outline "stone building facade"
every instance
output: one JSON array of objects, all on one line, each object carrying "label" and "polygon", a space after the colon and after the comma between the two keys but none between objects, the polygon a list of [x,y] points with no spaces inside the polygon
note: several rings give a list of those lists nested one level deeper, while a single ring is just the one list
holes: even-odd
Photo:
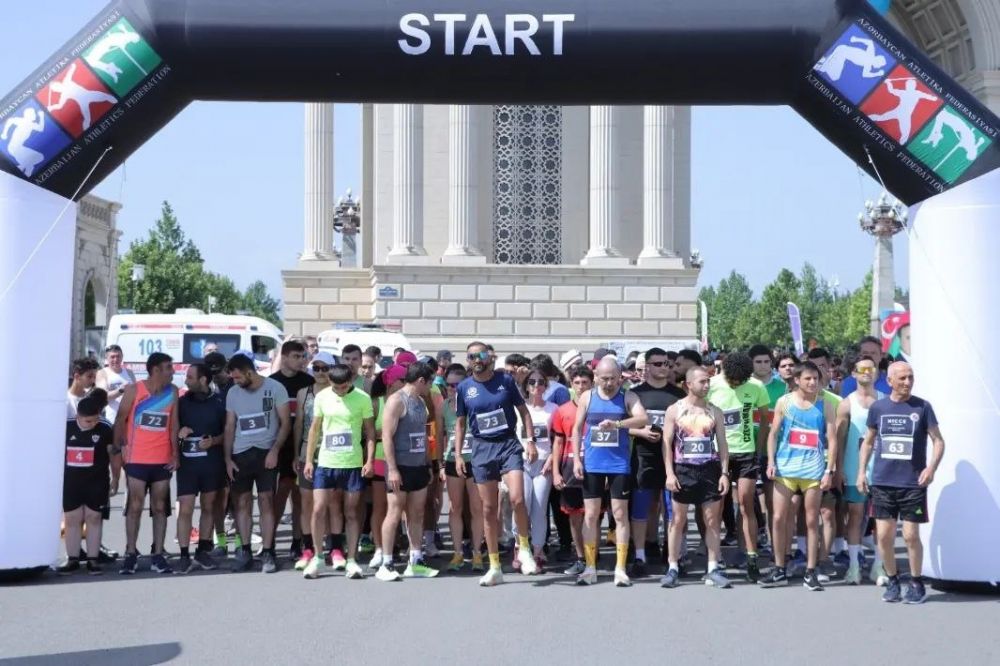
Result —
[{"label": "stone building facade", "polygon": [[76,358],[90,354],[103,359],[104,332],[111,316],[117,312],[118,300],[117,268],[118,264],[118,246],[121,233],[117,228],[117,215],[122,205],[88,194],[80,200],[77,208],[71,344],[71,357]]}]

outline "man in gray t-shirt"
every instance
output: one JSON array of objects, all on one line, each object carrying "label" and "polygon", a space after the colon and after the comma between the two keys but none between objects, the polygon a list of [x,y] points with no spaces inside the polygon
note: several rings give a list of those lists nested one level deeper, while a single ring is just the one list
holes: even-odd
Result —
[{"label": "man in gray t-shirt", "polygon": [[289,399],[286,389],[277,381],[257,374],[253,359],[238,353],[228,363],[228,372],[234,383],[226,397],[227,418],[224,439],[224,449],[227,472],[230,479],[235,518],[243,547],[235,556],[234,571],[249,570],[253,564],[250,550],[252,521],[252,489],[257,488],[261,533],[264,549],[262,555],[262,572],[271,573],[277,569],[274,547],[275,520],[273,502],[280,448],[287,441],[291,426]]}]

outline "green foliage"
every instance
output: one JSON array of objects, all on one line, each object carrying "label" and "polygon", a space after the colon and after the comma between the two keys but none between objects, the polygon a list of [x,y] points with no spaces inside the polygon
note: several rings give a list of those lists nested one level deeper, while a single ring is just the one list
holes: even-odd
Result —
[{"label": "green foliage", "polygon": [[707,303],[709,312],[709,343],[714,349],[744,349],[758,342],[769,345],[790,348],[792,343],[786,303],[793,302],[799,306],[804,340],[816,339],[822,346],[840,352],[869,333],[869,312],[871,299],[872,275],[868,273],[862,286],[849,294],[837,294],[811,264],[806,263],[798,275],[787,269],[782,269],[773,281],[764,288],[756,301],[745,277],[734,271],[717,286],[702,287],[699,297]]},{"label": "green foliage", "polygon": [[[160,216],[146,239],[134,240],[118,264],[119,306],[140,313],[171,313],[180,308],[195,308],[219,313],[232,314],[242,310],[280,325],[279,302],[268,294],[265,284],[258,280],[241,293],[229,278],[204,270],[204,261],[197,247],[185,235],[170,204],[164,201]],[[132,281],[133,268],[137,263],[146,267],[143,279],[137,282]],[[214,297],[214,303],[210,305],[209,296]]]}]

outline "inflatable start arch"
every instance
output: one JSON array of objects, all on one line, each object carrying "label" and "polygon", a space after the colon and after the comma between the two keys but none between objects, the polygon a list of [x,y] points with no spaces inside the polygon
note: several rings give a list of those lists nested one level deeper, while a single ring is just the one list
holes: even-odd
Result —
[{"label": "inflatable start arch", "polygon": [[[921,204],[915,219],[911,283],[917,391],[935,404],[949,448],[933,489],[925,574],[955,581],[1000,580],[1000,564],[983,538],[1000,519],[1000,450],[985,435],[1000,431],[1000,359],[982,354],[1000,319],[989,305],[990,286],[1000,283],[1000,264],[989,255],[1000,239],[1000,120],[918,51],[864,0],[770,0],[764,4],[734,0],[542,0],[469,3],[456,0],[282,0],[116,0],[0,103],[0,322],[0,344],[13,364],[7,376],[31,378],[29,385],[0,384],[0,569],[30,568],[50,564],[57,550],[73,234],[70,225],[55,226],[54,220],[193,100],[281,100],[359,102],[623,104],[788,104],[906,204]],[[974,384],[956,382],[949,357],[957,348],[975,357]],[[27,333],[43,357],[18,353]]]}]

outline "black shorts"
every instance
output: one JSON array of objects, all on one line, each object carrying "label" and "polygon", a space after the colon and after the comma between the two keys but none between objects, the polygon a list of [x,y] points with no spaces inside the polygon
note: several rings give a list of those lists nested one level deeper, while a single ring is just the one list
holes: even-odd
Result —
[{"label": "black shorts", "polygon": [[683,504],[697,505],[719,501],[722,497],[718,487],[721,476],[721,461],[711,461],[701,465],[693,465],[681,463],[674,463],[675,473],[681,486],[681,491],[671,493],[673,501]]},{"label": "black shorts", "polygon": [[[463,478],[457,472],[456,463],[453,459],[452,461],[445,461],[445,472],[447,477],[456,478]],[[471,478],[471,462],[466,461],[465,465],[466,475],[464,478]]]},{"label": "black shorts", "polygon": [[251,492],[256,484],[257,493],[274,492],[277,481],[277,469],[266,469],[264,462],[270,450],[252,448],[246,451],[233,455],[233,461],[238,469],[234,474],[234,478],[230,485],[233,493],[242,493]]},{"label": "black shorts", "polygon": [[297,475],[294,469],[295,453],[290,441],[279,450],[278,461],[278,476],[282,479],[296,479]]},{"label": "black shorts", "polygon": [[125,471],[127,477],[141,481],[147,485],[164,481],[169,481],[172,475],[172,471],[168,469],[165,464],[150,464],[128,463],[124,465]]},{"label": "black shorts", "polygon": [[929,519],[927,501],[927,488],[905,488],[881,486],[871,486],[871,497],[873,504],[873,515],[876,520],[885,519],[899,520],[920,524],[927,523]]},{"label": "black shorts", "polygon": [[560,510],[567,515],[579,515],[584,513],[584,501],[582,488],[578,487],[565,487],[560,492]]},{"label": "black shorts", "polygon": [[760,467],[759,458],[754,454],[731,454],[729,460],[729,473],[731,481],[736,481],[740,479],[748,479],[756,481],[760,475]]},{"label": "black shorts", "polygon": [[[310,491],[314,489],[313,481],[305,477],[304,470],[304,464],[303,464],[296,476],[297,482],[298,487],[303,490],[308,490]],[[314,465],[314,470],[318,468]]]},{"label": "black shorts", "polygon": [[[428,487],[431,479],[431,471],[428,465],[422,465],[418,466],[398,466],[402,481],[399,492],[417,492]],[[393,493],[392,489],[387,483],[386,487],[387,493]]]},{"label": "black shorts", "polygon": [[107,474],[103,472],[99,477],[95,475],[88,479],[82,475],[78,477],[67,472],[64,479],[63,498],[63,512],[73,511],[83,506],[103,514],[109,511],[109,497],[110,487]]},{"label": "black shorts", "polygon": [[176,484],[177,493],[179,497],[215,492],[225,487],[226,477],[225,464],[221,457],[208,457],[191,459],[182,457],[181,465],[177,473]]},{"label": "black shorts", "polygon": [[633,486],[632,473],[602,473],[585,471],[582,490],[584,499],[602,499],[608,491],[612,500],[629,500]]},{"label": "black shorts", "polygon": [[661,455],[648,457],[635,455],[637,456],[633,456],[632,467],[635,473],[635,488],[645,490],[654,490],[659,491],[664,488],[666,477],[666,472],[664,463]]}]

